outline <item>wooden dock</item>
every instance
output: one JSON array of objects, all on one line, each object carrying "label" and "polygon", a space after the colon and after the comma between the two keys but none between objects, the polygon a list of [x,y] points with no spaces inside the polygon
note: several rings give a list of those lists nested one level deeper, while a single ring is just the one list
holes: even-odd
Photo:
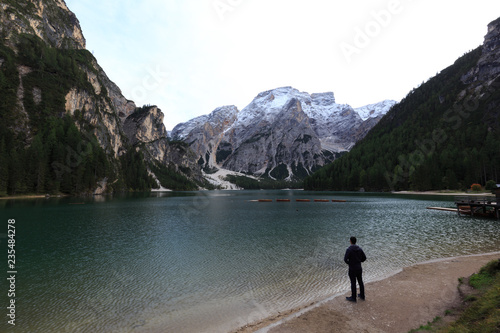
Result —
[{"label": "wooden dock", "polygon": [[458,215],[464,214],[474,216],[490,217],[500,219],[500,201],[497,193],[497,197],[485,196],[487,197],[471,196],[461,196],[455,197],[455,204],[457,208],[456,211]]}]

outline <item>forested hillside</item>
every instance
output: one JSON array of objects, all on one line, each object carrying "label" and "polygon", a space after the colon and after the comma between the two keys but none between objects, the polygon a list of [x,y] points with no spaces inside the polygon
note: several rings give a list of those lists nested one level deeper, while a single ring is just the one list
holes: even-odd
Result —
[{"label": "forested hillside", "polygon": [[[120,158],[120,163],[114,163],[100,146],[95,136],[91,133],[92,125],[85,121],[79,111],[72,116],[65,113],[65,95],[73,85],[84,87],[89,84],[80,66],[89,66],[91,54],[85,50],[61,50],[49,47],[36,37],[23,34],[19,40],[19,47],[22,51],[17,55],[7,47],[0,45],[0,57],[3,61],[0,71],[0,194],[45,193],[83,193],[95,189],[98,181],[107,178],[121,180],[115,184],[115,190],[148,190],[158,185],[147,172],[142,153],[131,151]],[[24,120],[28,126],[18,124],[19,128],[30,128],[30,133],[16,132],[16,122],[22,121],[13,110],[16,105],[20,71],[24,68],[27,72],[23,76],[24,104],[27,116]],[[87,87],[90,92],[93,87]]]},{"label": "forested hillside", "polygon": [[461,57],[454,64],[412,91],[383,118],[362,141],[357,144],[350,152],[305,180],[305,188],[311,190],[357,190],[364,189],[370,191],[410,190],[467,189],[474,183],[485,185],[488,180],[493,180],[498,183],[500,172],[500,77],[481,81],[477,77],[471,78],[479,70],[475,68],[484,52],[481,47]]}]

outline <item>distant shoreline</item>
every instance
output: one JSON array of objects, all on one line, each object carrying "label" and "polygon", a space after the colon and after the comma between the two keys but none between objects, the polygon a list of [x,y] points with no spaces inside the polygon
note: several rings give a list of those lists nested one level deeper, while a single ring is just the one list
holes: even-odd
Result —
[{"label": "distant shoreline", "polygon": [[52,195],[42,194],[28,194],[24,195],[5,196],[1,197],[0,195],[0,200],[6,200],[25,199],[37,199],[54,198],[71,197],[71,195],[61,194]]},{"label": "distant shoreline", "polygon": [[450,192],[442,191],[425,191],[421,192],[417,191],[393,191],[392,194],[398,194],[419,195],[433,195],[454,196],[493,196],[493,194],[489,192],[487,193],[482,192],[480,193],[469,193],[465,192],[449,191]]},{"label": "distant shoreline", "polygon": [[[414,195],[431,195],[454,196],[495,196],[491,193],[472,193],[452,191],[447,192],[443,190],[441,191],[422,191],[424,192],[416,191],[394,191],[390,192],[391,194]],[[0,200],[25,199],[39,199],[44,198],[65,197],[70,196],[62,194],[56,195],[50,195],[48,196],[43,194],[39,195],[30,195],[8,196],[0,197]],[[156,190],[151,190],[152,193],[165,192],[175,192],[167,189],[162,189]],[[379,192],[382,194],[383,192]]]},{"label": "distant shoreline", "polygon": [[[0,197],[0,200],[20,199],[32,199],[45,198],[48,196],[44,195],[21,195],[19,196],[10,196]],[[49,197],[51,197],[50,195]]]}]

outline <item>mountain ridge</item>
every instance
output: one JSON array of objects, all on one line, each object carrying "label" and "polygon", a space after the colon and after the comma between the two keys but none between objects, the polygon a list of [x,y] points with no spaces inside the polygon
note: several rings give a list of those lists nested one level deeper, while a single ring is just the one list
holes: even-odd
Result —
[{"label": "mountain ridge", "polygon": [[288,86],[260,92],[244,109],[240,110],[235,106],[227,106],[215,109],[212,113],[197,117],[189,121],[177,125],[170,134],[173,139],[186,141],[199,157],[199,164],[206,169],[225,169],[244,174],[263,176],[279,180],[292,180],[301,179],[319,167],[335,159],[337,155],[350,149],[354,143],[364,136],[396,102],[388,100],[360,108],[365,120],[363,120],[357,111],[347,104],[337,104],[333,92],[309,94]]}]

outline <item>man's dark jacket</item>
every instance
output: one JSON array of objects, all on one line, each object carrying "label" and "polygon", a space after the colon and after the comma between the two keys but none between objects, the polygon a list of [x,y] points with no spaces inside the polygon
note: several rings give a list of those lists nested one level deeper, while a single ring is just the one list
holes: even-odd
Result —
[{"label": "man's dark jacket", "polygon": [[366,260],[366,256],[362,249],[362,248],[357,245],[352,245],[347,248],[344,258],[345,263],[349,265],[349,270],[362,270],[361,262],[363,262]]}]

